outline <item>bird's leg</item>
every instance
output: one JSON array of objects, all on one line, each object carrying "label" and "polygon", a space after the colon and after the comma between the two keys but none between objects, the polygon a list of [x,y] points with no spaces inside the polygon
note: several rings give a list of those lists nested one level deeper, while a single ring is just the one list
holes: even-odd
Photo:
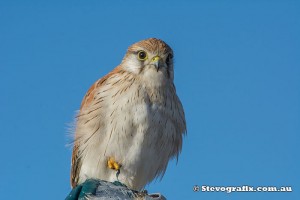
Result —
[{"label": "bird's leg", "polygon": [[120,173],[120,169],[122,165],[115,161],[113,157],[109,157],[108,162],[107,160],[107,164],[108,168],[112,169],[116,171],[117,171],[116,176],[118,181],[118,177]]}]

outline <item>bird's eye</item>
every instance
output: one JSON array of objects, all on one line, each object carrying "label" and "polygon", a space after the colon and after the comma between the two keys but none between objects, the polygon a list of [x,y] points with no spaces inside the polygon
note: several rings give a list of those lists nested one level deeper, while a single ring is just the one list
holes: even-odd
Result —
[{"label": "bird's eye", "polygon": [[139,51],[137,55],[138,55],[138,59],[141,60],[142,60],[142,61],[147,59],[147,53],[144,51]]},{"label": "bird's eye", "polygon": [[173,57],[173,54],[170,53],[167,58],[166,60],[166,64],[169,65]]}]

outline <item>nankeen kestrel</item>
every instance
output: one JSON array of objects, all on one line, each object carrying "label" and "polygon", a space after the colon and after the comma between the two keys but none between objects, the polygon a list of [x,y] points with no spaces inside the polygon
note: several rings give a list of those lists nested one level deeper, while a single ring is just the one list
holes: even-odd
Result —
[{"label": "nankeen kestrel", "polygon": [[71,185],[74,187],[89,178],[96,178],[112,182],[118,180],[130,189],[141,190],[144,186],[155,178],[164,175],[169,160],[176,156],[177,160],[182,147],[182,139],[186,131],[186,125],[183,107],[176,93],[174,84],[173,51],[163,40],[151,38],[136,43],[129,47],[127,52],[120,65],[93,84],[84,97],[77,118],[74,145],[72,158]]}]

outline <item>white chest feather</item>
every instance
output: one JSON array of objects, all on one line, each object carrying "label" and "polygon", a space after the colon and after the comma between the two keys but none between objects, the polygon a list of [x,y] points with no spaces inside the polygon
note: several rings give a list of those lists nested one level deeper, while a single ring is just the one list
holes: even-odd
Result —
[{"label": "white chest feather", "polygon": [[111,181],[116,181],[116,172],[106,167],[107,157],[114,157],[116,161],[122,164],[119,180],[131,188],[139,190],[156,177],[163,174],[166,169],[169,159],[178,155],[181,149],[182,138],[182,134],[185,130],[185,124],[183,110],[179,100],[172,85],[169,85],[151,90],[147,89],[147,85],[139,85],[137,81],[132,84],[126,83],[122,83],[122,88],[112,84],[115,81],[112,79],[107,85],[101,88],[97,93],[93,104],[81,113],[78,119],[76,133],[81,143],[79,150],[82,162],[79,178],[81,182],[90,177]]}]

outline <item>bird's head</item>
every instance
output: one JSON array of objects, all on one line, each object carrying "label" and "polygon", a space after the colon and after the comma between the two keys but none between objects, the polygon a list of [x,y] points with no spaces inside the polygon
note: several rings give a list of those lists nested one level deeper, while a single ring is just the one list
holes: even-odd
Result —
[{"label": "bird's head", "polygon": [[169,80],[173,81],[173,52],[171,48],[163,41],[159,39],[153,38],[148,38],[150,39],[143,40],[134,44],[129,47],[125,56],[121,64],[125,70],[130,71],[130,72],[141,76],[148,79],[152,79],[152,77],[154,82],[158,78],[165,80]]}]

